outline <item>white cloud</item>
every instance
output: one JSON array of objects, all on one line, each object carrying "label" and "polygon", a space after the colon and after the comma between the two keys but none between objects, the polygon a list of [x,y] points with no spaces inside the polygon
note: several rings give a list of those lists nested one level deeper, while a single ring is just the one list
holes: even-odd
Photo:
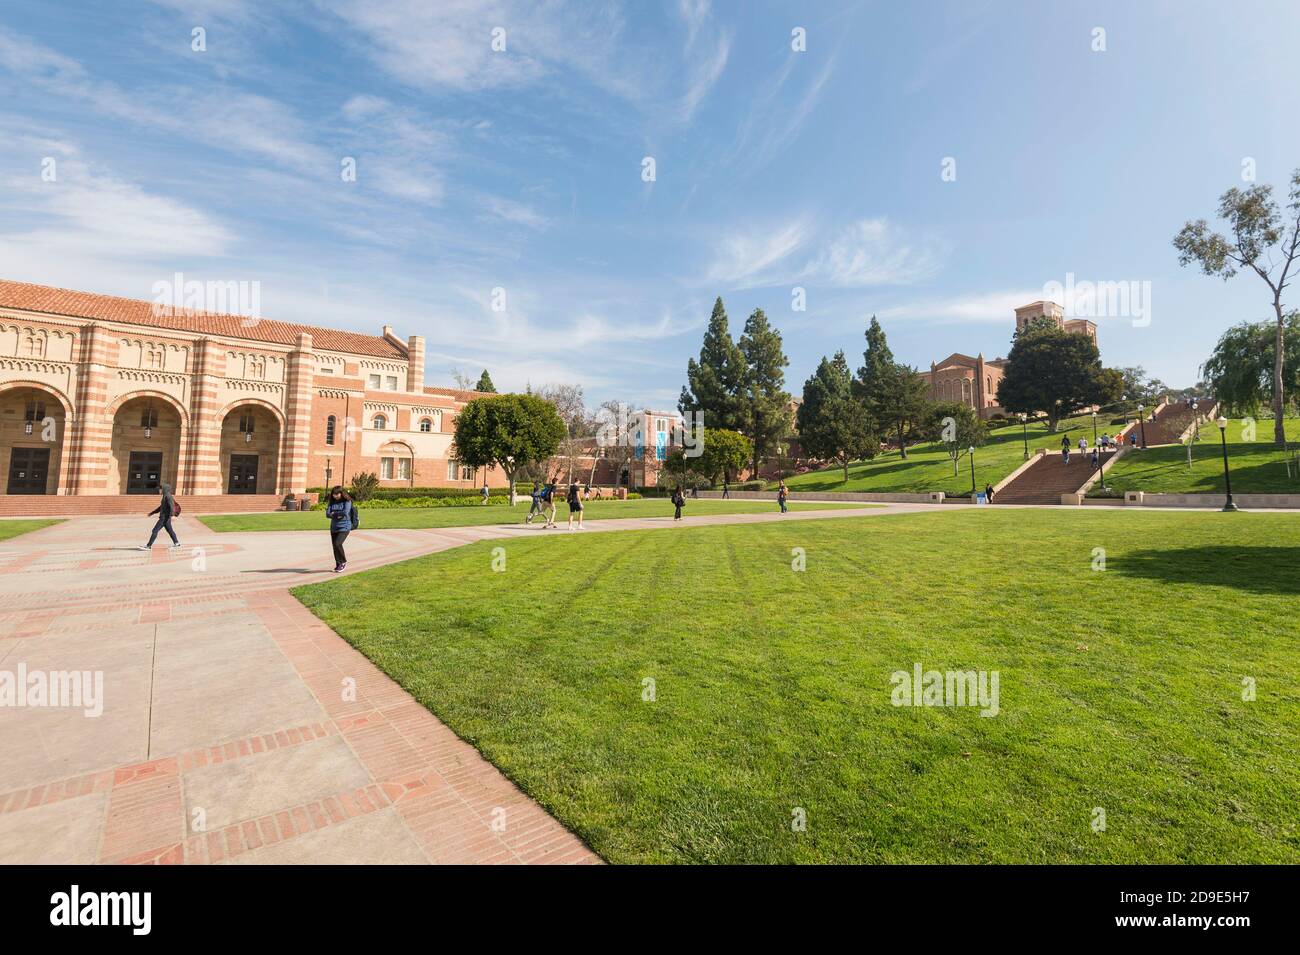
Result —
[{"label": "white cloud", "polygon": [[937,271],[945,250],[942,243],[929,239],[910,239],[902,235],[883,218],[871,218],[853,223],[828,242],[800,273],[798,279],[830,286],[844,287],[907,284],[929,277]]},{"label": "white cloud", "polygon": [[755,287],[781,283],[789,274],[789,270],[778,267],[807,241],[808,229],[804,221],[796,220],[774,229],[755,228],[731,235],[721,243],[706,277],[708,281],[735,288]]},{"label": "white cloud", "polygon": [[1034,289],[990,292],[937,300],[911,302],[878,311],[879,319],[894,318],[910,321],[940,324],[988,323],[1006,325],[1014,323],[1014,309],[1042,298],[1042,288]]},{"label": "white cloud", "polygon": [[515,224],[537,229],[545,228],[549,223],[549,219],[528,206],[522,203],[496,196],[487,196],[484,201],[484,213],[487,217],[499,219]]}]

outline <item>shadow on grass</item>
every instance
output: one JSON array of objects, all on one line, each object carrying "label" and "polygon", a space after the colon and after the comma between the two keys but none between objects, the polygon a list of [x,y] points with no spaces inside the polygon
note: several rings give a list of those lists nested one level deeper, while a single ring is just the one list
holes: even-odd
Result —
[{"label": "shadow on grass", "polygon": [[1109,559],[1106,570],[1129,576],[1146,578],[1172,584],[1210,585],[1230,587],[1262,594],[1300,594],[1300,547],[1209,545],[1180,549],[1145,550]]}]

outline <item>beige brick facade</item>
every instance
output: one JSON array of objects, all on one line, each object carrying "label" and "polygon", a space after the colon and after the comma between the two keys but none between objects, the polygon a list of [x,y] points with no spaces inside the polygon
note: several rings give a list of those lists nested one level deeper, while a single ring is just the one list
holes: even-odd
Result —
[{"label": "beige brick facade", "polygon": [[[182,495],[245,493],[282,495],[349,480],[362,471],[379,473],[385,486],[479,486],[486,476],[456,467],[450,460],[456,413],[475,393],[424,385],[424,341],[416,335],[403,342],[387,326],[376,336],[234,316],[160,310],[150,303],[0,281],[0,471],[9,494],[107,495],[156,492],[158,483],[169,483]],[[485,480],[501,487],[504,475],[490,472]]]}]

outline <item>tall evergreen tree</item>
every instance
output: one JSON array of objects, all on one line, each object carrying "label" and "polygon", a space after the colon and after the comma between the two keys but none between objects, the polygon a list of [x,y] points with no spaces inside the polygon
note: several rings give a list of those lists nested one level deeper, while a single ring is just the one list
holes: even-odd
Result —
[{"label": "tall evergreen tree", "polygon": [[853,395],[853,379],[843,352],[839,350],[831,361],[823,357],[816,371],[804,384],[802,401],[795,416],[802,449],[811,456],[835,460],[843,466],[845,482],[849,479],[848,467],[851,461],[873,457],[880,446],[863,401]]},{"label": "tall evergreen tree", "polygon": [[886,336],[874,314],[865,333],[867,345],[863,355],[865,364],[857,370],[860,394],[869,400],[880,389],[884,387],[884,383],[895,371],[895,360],[887,343]]},{"label": "tall evergreen tree", "polygon": [[687,371],[688,384],[683,387],[677,409],[687,416],[702,410],[706,427],[739,431],[744,417],[741,406],[741,393],[745,376],[745,358],[731,336],[723,300],[717,297],[705,334],[699,360],[689,359]]},{"label": "tall evergreen tree", "polygon": [[784,391],[784,369],[789,363],[783,351],[781,335],[769,322],[762,309],[756,309],[747,320],[738,346],[745,364],[742,391],[743,426],[739,429],[754,442],[753,471],[757,476],[759,462],[774,449],[778,440],[788,433],[790,426],[790,395]]},{"label": "tall evergreen tree", "polygon": [[484,393],[495,393],[496,390],[487,370],[484,369],[476,385],[474,390]]}]

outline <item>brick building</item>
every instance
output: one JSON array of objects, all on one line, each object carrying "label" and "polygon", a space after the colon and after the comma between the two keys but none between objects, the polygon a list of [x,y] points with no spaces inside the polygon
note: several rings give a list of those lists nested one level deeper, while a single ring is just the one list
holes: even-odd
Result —
[{"label": "brick building", "polygon": [[418,335],[401,340],[388,325],[376,336],[261,319],[158,307],[154,303],[0,280],[0,461],[8,494],[110,495],[154,492],[165,482],[184,495],[250,494],[280,495],[347,481],[358,472],[374,471],[387,486],[462,486],[468,490],[485,481],[503,485],[504,475],[476,473],[452,460],[450,451],[457,412],[475,393],[424,385],[424,340]]},{"label": "brick building", "polygon": [[[981,353],[974,357],[957,352],[940,361],[931,363],[930,371],[920,374],[929,386],[929,397],[935,401],[961,403],[976,410],[984,419],[1003,412],[997,401],[997,392],[1007,360],[999,357],[987,361]],[[1014,309],[1017,332],[1034,319],[1043,318],[1054,322],[1057,327],[1071,333],[1086,335],[1096,344],[1097,326],[1093,322],[1083,319],[1065,319],[1063,307],[1051,301],[1037,301]]]}]

